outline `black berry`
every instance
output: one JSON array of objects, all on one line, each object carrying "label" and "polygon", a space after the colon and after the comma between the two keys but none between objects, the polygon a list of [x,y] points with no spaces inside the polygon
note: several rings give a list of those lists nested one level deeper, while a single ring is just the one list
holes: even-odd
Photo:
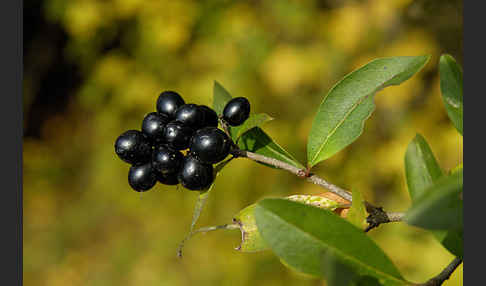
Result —
[{"label": "black berry", "polygon": [[204,111],[201,109],[195,104],[185,104],[180,107],[177,110],[175,114],[175,120],[182,123],[187,126],[192,128],[196,128],[200,126],[204,119]]},{"label": "black berry", "polygon": [[177,93],[173,91],[163,91],[159,96],[157,100],[156,107],[156,108],[159,113],[165,114],[170,117],[169,118],[173,119],[175,115],[177,109],[181,106],[185,104],[185,103],[181,96]]},{"label": "black berry", "polygon": [[183,162],[182,167],[178,175],[178,179],[181,184],[186,188],[190,190],[203,190],[209,188],[212,183],[214,179],[213,172],[213,166],[210,164],[205,164],[199,161],[195,158],[191,156],[185,156]]},{"label": "black berry", "polygon": [[148,114],[147,114],[143,120],[141,129],[144,134],[155,143],[162,143],[163,139],[164,130],[165,126],[170,120],[168,116],[161,113],[153,112]]},{"label": "black berry", "polygon": [[177,150],[173,150],[165,146],[161,145],[154,149],[152,158],[152,162],[153,168],[160,172],[164,174],[173,174],[178,172],[183,160],[183,154]]},{"label": "black berry", "polygon": [[120,135],[116,140],[115,145],[115,151],[119,158],[128,163],[133,164],[140,164],[144,163],[149,162],[152,154],[152,150],[149,139],[145,136],[140,131],[134,130],[128,130]]},{"label": "black berry", "polygon": [[167,124],[164,130],[164,138],[166,143],[172,148],[176,150],[183,150],[188,148],[190,143],[190,139],[194,132],[192,128],[188,127],[181,123],[176,121],[174,121]]},{"label": "black berry", "polygon": [[250,112],[250,103],[246,98],[242,97],[234,98],[227,103],[223,111],[223,118],[229,125],[234,126],[238,126],[248,119]]},{"label": "black berry", "polygon": [[190,149],[191,154],[199,160],[204,163],[210,164],[214,164],[224,159],[228,154],[230,150],[231,145],[231,141],[227,135],[221,130],[215,127],[206,127],[195,132],[191,140]]},{"label": "black berry", "polygon": [[150,189],[155,185],[157,181],[157,177],[150,163],[147,164],[135,166],[130,167],[128,175],[128,181],[130,186],[136,191],[141,192],[146,191]]},{"label": "black berry", "polygon": [[217,127],[218,125],[218,116],[216,112],[212,109],[207,106],[203,105],[200,105],[199,107],[203,112],[203,119],[204,117],[202,124],[200,124],[200,127]]},{"label": "black berry", "polygon": [[157,172],[157,180],[161,183],[165,185],[175,185],[179,184],[179,182],[177,178],[177,174],[163,174],[159,172]]}]

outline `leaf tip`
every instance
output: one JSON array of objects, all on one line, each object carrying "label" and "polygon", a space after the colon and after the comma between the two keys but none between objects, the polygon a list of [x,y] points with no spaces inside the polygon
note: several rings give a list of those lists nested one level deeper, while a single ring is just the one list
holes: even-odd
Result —
[{"label": "leaf tip", "polygon": [[449,54],[445,53],[440,56],[440,60],[441,62],[443,61],[450,60],[455,61],[453,56]]},{"label": "leaf tip", "polygon": [[416,133],[415,138],[414,136],[413,141],[424,139],[424,138],[420,133]]}]

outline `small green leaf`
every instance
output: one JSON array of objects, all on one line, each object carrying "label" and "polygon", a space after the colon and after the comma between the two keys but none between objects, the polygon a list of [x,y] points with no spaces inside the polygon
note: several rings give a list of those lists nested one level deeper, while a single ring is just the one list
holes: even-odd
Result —
[{"label": "small green leaf", "polygon": [[416,57],[398,57],[377,59],[354,71],[346,76],[332,88],[320,104],[312,125],[308,140],[307,150],[308,158],[308,165],[311,167],[322,161],[327,159],[350,144],[358,138],[362,132],[365,120],[369,117],[374,109],[374,94],[385,87],[392,85],[397,85],[408,79],[422,68],[428,60],[430,56],[418,56]]},{"label": "small green leaf", "polygon": [[[425,139],[418,133],[415,138],[410,142],[405,155],[405,164],[406,178],[409,192],[413,202],[423,195],[427,188],[433,185],[437,180],[443,176],[443,173]],[[432,230],[431,232],[438,241],[448,250],[456,256],[462,257],[463,253],[462,249],[462,236],[459,235],[457,230]]]},{"label": "small green leaf", "polygon": [[461,68],[456,62],[453,57],[447,54],[441,56],[439,63],[440,81],[440,87],[444,104],[448,115],[453,124],[460,134],[463,135],[463,77]]},{"label": "small green leaf", "polygon": [[463,224],[463,203],[462,199],[463,177],[462,170],[447,177],[443,177],[438,180],[431,186],[425,190],[423,195],[416,200],[411,208],[407,212],[404,219],[408,224],[428,229],[438,229],[442,230],[457,229],[461,229]]},{"label": "small green leaf", "polygon": [[213,94],[213,108],[219,116],[220,115],[221,115],[225,106],[227,102],[231,100],[232,98],[231,94],[220,84],[216,81],[214,81]]},{"label": "small green leaf", "polygon": [[360,192],[356,190],[352,190],[352,204],[348,213],[346,217],[346,219],[354,225],[361,229],[366,225],[366,211],[364,203],[362,196]]},{"label": "small green leaf", "polygon": [[430,186],[438,179],[444,175],[425,139],[418,133],[415,138],[408,145],[405,156],[405,170],[408,189],[413,202],[422,195],[426,189]]},{"label": "small green leaf", "polygon": [[[290,154],[281,147],[270,138],[263,130],[258,127],[255,127],[250,130],[244,133],[240,138],[238,145],[240,149],[256,153],[282,161],[302,169],[305,167],[300,163]],[[265,164],[263,165],[270,166]]]},{"label": "small green leaf", "polygon": [[249,117],[242,125],[230,128],[230,133],[232,138],[234,142],[237,142],[238,138],[246,132],[251,129],[255,127],[259,127],[263,124],[269,121],[273,120],[273,118],[269,116],[270,115],[263,113],[259,113],[261,114],[253,114],[249,116]]},{"label": "small green leaf", "polygon": [[258,229],[262,237],[276,255],[297,270],[314,276],[323,277],[324,258],[327,251],[331,251],[339,260],[359,275],[367,275],[376,277],[385,285],[403,285],[407,283],[394,265],[382,250],[360,229],[328,210],[322,209],[296,202],[280,199],[265,199],[256,204],[255,216]]}]

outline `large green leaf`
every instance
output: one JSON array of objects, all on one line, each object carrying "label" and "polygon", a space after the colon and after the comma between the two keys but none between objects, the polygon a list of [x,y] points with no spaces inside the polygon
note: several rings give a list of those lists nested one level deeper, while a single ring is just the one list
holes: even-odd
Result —
[{"label": "large green leaf", "polygon": [[295,269],[308,274],[320,277],[324,277],[323,267],[325,267],[325,256],[328,251],[332,251],[333,255],[359,275],[367,275],[376,277],[385,285],[403,285],[407,283],[394,265],[382,250],[360,229],[328,210],[322,209],[296,202],[280,199],[264,199],[258,203],[255,209],[255,216],[258,229],[263,238],[277,256]]},{"label": "large green leaf", "polygon": [[405,156],[405,170],[408,189],[413,202],[422,195],[424,191],[438,179],[444,175],[434,156],[429,146],[423,137],[418,133],[415,138],[408,145]]},{"label": "large green leaf", "polygon": [[[423,195],[427,188],[433,185],[439,178],[443,176],[443,173],[425,139],[418,133],[415,138],[410,142],[405,155],[405,164],[406,178],[409,192],[413,202]],[[433,230],[432,233],[439,242],[454,255],[462,257],[463,253],[463,249],[462,230]]]},{"label": "large green leaf", "polygon": [[346,76],[331,89],[320,105],[311,127],[307,145],[308,165],[312,167],[318,163],[330,157],[357,139],[362,132],[365,120],[369,117],[374,109],[374,93],[390,85],[397,85],[408,79],[422,68],[428,60],[430,56],[418,56],[416,57],[398,57],[377,59],[354,71]]},{"label": "large green leaf", "polygon": [[249,117],[242,125],[230,128],[230,134],[234,142],[236,142],[240,136],[249,130],[255,127],[258,127],[269,121],[270,121],[274,119],[267,114],[265,113],[261,113],[259,114],[253,114],[249,116]]},{"label": "large green leaf", "polygon": [[380,284],[378,280],[374,277],[368,276],[361,276],[360,278],[355,281],[349,286],[380,286],[383,284]]},{"label": "large green leaf", "polygon": [[446,54],[441,56],[439,63],[440,81],[440,85],[443,101],[448,115],[453,124],[460,134],[463,135],[463,77],[461,69],[452,56]]},{"label": "large green leaf", "polygon": [[219,116],[220,115],[221,115],[225,106],[227,102],[231,100],[232,98],[231,94],[220,84],[216,81],[214,81],[213,94],[213,108]]},{"label": "large green leaf", "polygon": [[461,229],[463,224],[463,202],[462,198],[463,180],[463,172],[462,170],[447,177],[443,177],[439,179],[431,186],[425,190],[422,196],[418,198],[407,212],[404,219],[409,224],[423,228],[436,230],[437,229],[443,230],[456,229]]},{"label": "large green leaf", "polygon": [[290,154],[281,147],[270,138],[263,130],[258,127],[255,127],[245,133],[239,138],[238,145],[240,149],[256,153],[282,161],[292,165],[298,168],[304,168],[304,166],[300,163]]}]

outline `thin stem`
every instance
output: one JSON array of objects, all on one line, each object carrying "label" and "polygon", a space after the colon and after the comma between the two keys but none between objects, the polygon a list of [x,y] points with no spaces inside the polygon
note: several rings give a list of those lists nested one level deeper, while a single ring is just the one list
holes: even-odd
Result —
[{"label": "thin stem", "polygon": [[[270,165],[287,171],[299,177],[304,178],[308,181],[320,186],[331,192],[352,203],[352,196],[350,192],[339,187],[313,174],[309,174],[307,170],[303,170],[296,167],[285,162],[259,154],[247,151],[235,147],[231,150],[231,154],[236,157],[244,157],[252,160]],[[401,222],[405,213],[397,212],[386,213],[381,207],[376,207],[367,202],[364,203],[369,214],[367,218],[368,226],[364,231],[367,232],[372,229],[378,227],[380,224],[394,222]]]},{"label": "thin stem", "polygon": [[388,212],[387,215],[389,219],[388,222],[398,222],[402,221],[405,214],[406,213],[400,212]]},{"label": "thin stem", "polygon": [[186,242],[196,234],[199,233],[204,233],[221,229],[229,229],[227,230],[236,229],[240,229],[239,225],[235,224],[224,224],[224,225],[205,227],[203,227],[193,231],[181,242],[178,249],[177,254],[179,258],[182,258],[182,250]]},{"label": "thin stem", "polygon": [[202,227],[198,229],[193,232],[193,235],[197,233],[203,232],[203,233],[217,230],[221,229],[225,229],[229,230],[234,229],[238,229],[240,228],[239,225],[235,224],[225,224],[223,225],[206,227]]},{"label": "thin stem", "polygon": [[443,271],[436,276],[432,278],[426,282],[422,284],[418,284],[417,286],[438,286],[442,285],[445,281],[449,279],[452,274],[463,261],[461,258],[456,257]]},{"label": "thin stem", "polygon": [[231,137],[231,133],[230,135],[229,129],[227,125],[224,120],[223,120],[221,116],[217,119],[219,119],[219,122],[224,131],[228,136],[230,139]]},{"label": "thin stem", "polygon": [[306,175],[306,171],[298,168],[285,162],[259,154],[251,152],[238,149],[232,150],[232,154],[237,157],[244,157],[252,160],[270,165],[290,172],[297,176],[301,177],[306,178],[306,180],[320,186],[352,203],[352,197],[351,193],[313,174]]},{"label": "thin stem", "polygon": [[[235,157],[244,157],[257,162],[263,163],[285,170],[314,184],[318,185],[331,192],[339,196],[350,203],[352,203],[352,194],[348,191],[337,186],[314,174],[311,174],[309,169],[301,169],[282,161],[269,157],[263,155],[240,149],[234,142],[230,153]],[[372,229],[383,223],[396,222],[401,221],[404,215],[403,213],[386,213],[382,208],[378,208],[373,206],[367,202],[365,202],[369,214],[367,221],[369,225],[365,230],[365,233]],[[220,124],[229,137],[231,137],[228,127],[224,121],[220,117]]]}]

